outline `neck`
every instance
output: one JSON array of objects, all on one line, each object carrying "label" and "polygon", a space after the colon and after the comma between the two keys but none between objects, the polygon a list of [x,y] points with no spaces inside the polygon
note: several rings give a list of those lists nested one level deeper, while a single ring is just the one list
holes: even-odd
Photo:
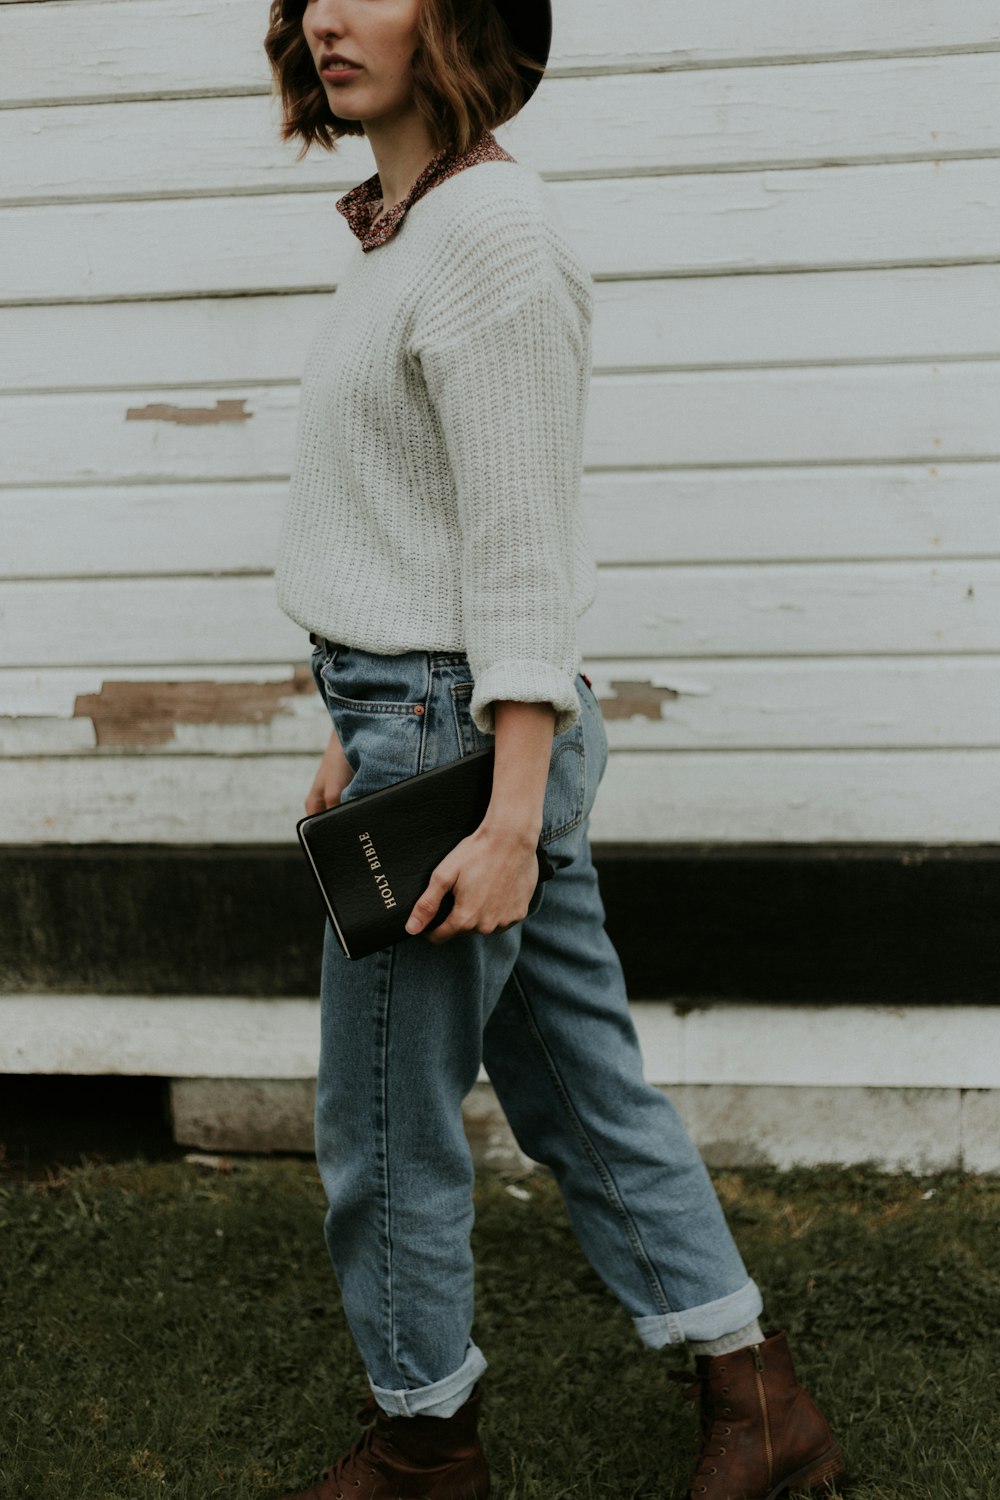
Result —
[{"label": "neck", "polygon": [[371,146],[382,189],[384,210],[388,210],[401,201],[438,150],[422,117],[414,108],[404,115],[364,121],[365,133]]}]

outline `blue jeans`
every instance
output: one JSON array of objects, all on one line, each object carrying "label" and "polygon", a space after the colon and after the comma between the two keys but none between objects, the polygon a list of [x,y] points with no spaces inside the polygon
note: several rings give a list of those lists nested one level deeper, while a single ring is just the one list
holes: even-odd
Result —
[{"label": "blue jeans", "polygon": [[[527,919],[502,933],[460,935],[438,947],[419,936],[360,960],[347,960],[327,926],[322,975],[322,1030],[316,1106],[316,1150],[328,1203],[324,1232],[349,1323],[378,1403],[388,1414],[449,1416],[464,1402],[487,1363],[471,1338],[473,1316],[472,1205],[473,1168],[462,1122],[462,1102],[484,1064],[517,1140],[528,1156],[552,1168],[582,1249],[650,1346],[714,1338],[749,1324],[762,1311],[759,1290],[749,1278],[703,1164],[669,1099],[645,1081],[619,960],[608,937],[587,835],[588,817],[608,756],[599,703],[580,676],[581,719],[554,740],[541,837],[557,873],[536,893]],[[383,657],[325,642],[313,652],[313,671],[354,774],[344,801],[487,745],[468,714],[472,685],[468,660],[461,654],[416,652]]]}]

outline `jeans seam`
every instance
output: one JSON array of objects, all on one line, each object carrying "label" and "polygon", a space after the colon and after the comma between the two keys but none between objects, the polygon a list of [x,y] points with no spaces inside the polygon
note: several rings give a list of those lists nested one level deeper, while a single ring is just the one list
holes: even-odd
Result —
[{"label": "jeans seam", "polygon": [[415,705],[411,703],[383,703],[349,699],[334,693],[328,687],[326,695],[329,700],[345,709],[356,713],[374,716],[405,716],[413,714]]},{"label": "jeans seam", "polygon": [[469,719],[469,732],[466,731],[466,727],[460,707],[460,699],[470,698],[475,687],[471,681],[460,680],[451,684],[450,693],[452,712],[456,735],[459,759],[474,753],[477,747],[476,732]]},{"label": "jeans seam", "polygon": [[559,1071],[536,1022],[528,997],[515,966],[511,976],[531,1033],[542,1054],[544,1064],[559,1100],[562,1104],[570,1124],[599,1180],[609,1203],[621,1220],[633,1257],[651,1292],[658,1314],[671,1316],[673,1312],[651,1259],[646,1251],[640,1235],[625,1205],[611,1171],[592,1142],[570,1098]]},{"label": "jeans seam", "polygon": [[393,1279],[393,1265],[389,1171],[388,1126],[388,1011],[391,993],[393,949],[389,948],[380,957],[379,966],[385,981],[379,986],[378,1045],[376,1049],[376,1118],[375,1125],[376,1153],[382,1194],[381,1233],[384,1269],[383,1284],[383,1315],[392,1362],[398,1369]]},{"label": "jeans seam", "polygon": [[432,715],[432,704],[434,692],[434,673],[433,668],[429,668],[427,675],[427,684],[423,706],[423,713],[420,718],[420,735],[417,759],[417,770],[418,774],[423,772],[428,744],[428,725]]}]

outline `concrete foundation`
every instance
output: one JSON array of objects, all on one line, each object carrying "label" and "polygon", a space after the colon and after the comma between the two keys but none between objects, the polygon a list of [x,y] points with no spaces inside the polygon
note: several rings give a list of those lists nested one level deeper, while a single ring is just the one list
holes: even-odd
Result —
[{"label": "concrete foundation", "polygon": [[171,1081],[170,1098],[174,1137],[179,1144],[195,1146],[209,1151],[280,1152],[313,1153],[315,1084],[309,1080],[182,1079]]},{"label": "concrete foundation", "polygon": [[[1000,1172],[1000,1090],[937,1088],[740,1086],[725,1084],[686,1084],[666,1089],[710,1167],[846,1165],[868,1162],[886,1169],[927,1172],[962,1168],[979,1172]],[[315,1087],[311,1081],[184,1078],[171,1082],[173,1129],[178,1143],[215,1151],[312,1152]],[[518,1147],[489,1083],[478,1083],[465,1103],[466,1132],[478,1167],[506,1171],[526,1170],[531,1164]]]}]

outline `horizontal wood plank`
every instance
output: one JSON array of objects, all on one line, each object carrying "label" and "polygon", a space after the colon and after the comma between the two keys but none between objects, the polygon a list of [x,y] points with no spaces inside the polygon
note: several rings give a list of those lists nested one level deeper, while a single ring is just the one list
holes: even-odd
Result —
[{"label": "horizontal wood plank", "polygon": [[[909,0],[905,6],[873,6],[866,0],[846,0],[833,11],[782,0],[751,8],[737,0],[718,0],[710,7],[650,4],[648,0],[618,0],[614,27],[608,28],[606,9],[592,0],[577,0],[572,8],[556,7],[549,84],[562,72],[611,71],[622,68],[692,68],[767,59],[821,58],[870,53],[934,52],[997,45],[1000,39],[995,6],[988,0],[955,0],[945,9],[938,0]],[[247,27],[244,7],[236,0],[133,0],[126,7],[118,0],[50,0],[45,4],[0,4],[0,53],[11,60],[5,96],[9,103],[48,100],[121,98],[266,89],[267,73],[261,45],[263,25]]]},{"label": "horizontal wood plank", "polygon": [[[845,752],[619,753],[613,756],[592,818],[592,837],[617,843],[887,841],[976,844],[1000,841],[1000,751],[949,751]],[[292,843],[305,791],[316,767],[314,755],[193,759],[175,756],[0,760],[0,843]]]},{"label": "horizontal wood plank", "polygon": [[[587,468],[609,470],[697,466],[976,460],[996,461],[1000,454],[1000,361],[608,375],[592,381],[583,456]],[[298,389],[290,386],[17,396],[0,401],[0,486],[52,485],[286,478],[293,460]],[[1000,516],[994,536],[1000,544]]]},{"label": "horizontal wood plank", "polygon": [[[702,1085],[718,1082],[755,1086],[779,1086],[792,1080],[799,1086],[877,1084],[896,1088],[946,1086],[961,1088],[1000,1088],[1000,1053],[995,1045],[998,1018],[992,1007],[829,1006],[824,1008],[729,1004],[696,1009],[686,1016],[654,1002],[640,1002],[634,1007],[648,1078]],[[846,1033],[851,1035],[851,1046],[842,1045]]]},{"label": "horizontal wood plank", "polygon": [[291,460],[299,391],[291,385],[260,389],[246,388],[100,394],[14,397],[0,402],[0,484],[119,481],[128,482],[237,478],[250,480],[286,478]]},{"label": "horizontal wood plank", "polygon": [[[885,658],[841,660],[585,660],[584,665],[601,703],[611,750],[863,749],[1000,748],[1000,657]],[[238,668],[213,665],[187,667],[0,669],[0,756],[167,754],[263,755],[293,752],[321,754],[331,727],[320,698],[291,662]]]},{"label": "horizontal wood plank", "polygon": [[[81,1075],[98,1072],[121,1075],[239,1077],[314,1076],[319,1042],[319,1005],[316,999],[245,1000],[238,998],[171,996],[79,996],[34,995],[0,997],[0,1073],[65,1073]],[[50,1031],[53,1026],[59,1029],[58,1039]],[[280,1073],[268,1071],[277,1064]]]},{"label": "horizontal wood plank", "polygon": [[[884,58],[833,63],[552,79],[532,107],[496,133],[510,153],[551,177],[701,170],[750,165],[784,166],[975,154],[996,148],[995,96],[1000,85],[1000,51],[931,58]],[[260,192],[290,188],[345,189],[375,170],[367,140],[346,137],[333,158],[316,150],[299,163],[293,146],[280,142],[276,101],[260,96],[45,107],[0,113],[0,203]]]},{"label": "horizontal wood plank", "polygon": [[[596,369],[691,368],[778,363],[862,362],[1000,356],[1000,263],[982,265],[596,282],[592,356]],[[315,327],[329,309],[331,293],[65,305],[34,305],[0,308],[0,389],[7,391],[200,385],[298,380]]]},{"label": "horizontal wood plank", "polygon": [[594,381],[587,426],[586,463],[595,468],[649,467],[708,464],[898,461],[936,458],[989,459],[1000,456],[1000,360],[946,363],[638,374],[600,377]]},{"label": "horizontal wood plank", "polygon": [[[996,1012],[989,1006],[781,1006],[725,1004],[679,1013],[674,1005],[641,1000],[632,1007],[648,1080],[665,1085],[704,1085],[1000,1089],[1000,1054],[995,1046]],[[267,999],[217,996],[79,995],[8,995],[0,999],[0,1073],[103,1073],[204,1078],[313,1079],[319,1046],[319,1002],[314,999]],[[845,1031],[855,1040],[851,1047],[842,1046]]]},{"label": "horizontal wood plank", "polygon": [[1000,561],[972,560],[935,563],[867,563],[682,567],[674,568],[605,568],[597,602],[581,623],[585,651],[602,654],[691,656],[816,655],[989,651],[1000,649]]},{"label": "horizontal wood plank", "polygon": [[584,475],[582,492],[593,547],[601,563],[644,563],[864,559],[998,555],[997,495],[1000,490],[1000,463],[954,464],[737,469],[643,473],[596,473]]},{"label": "horizontal wood plank", "polygon": [[12,576],[29,576],[262,572],[273,568],[281,519],[287,496],[287,483],[249,482],[198,485],[159,484],[85,489],[66,488],[10,490],[2,494],[3,536],[0,572]]},{"label": "horizontal wood plank", "polygon": [[[1000,195],[1000,159],[976,158],[815,169],[702,173],[556,182],[549,186],[566,230],[593,275],[604,278],[876,266],[954,261],[997,261],[994,203]],[[0,210],[4,303],[314,290],[335,286],[358,243],[335,207],[334,194],[287,193],[229,198],[17,207]]]},{"label": "horizontal wood plank", "polygon": [[[284,662],[251,663],[236,666],[217,663],[175,664],[168,666],[147,666],[140,675],[133,667],[72,667],[0,668],[0,712],[9,728],[15,719],[67,720],[73,716],[78,695],[99,695],[105,683],[133,682],[139,677],[148,686],[210,681],[214,686],[279,684],[290,687],[293,672],[307,661],[310,649],[304,640],[302,652]],[[311,748],[310,742],[297,748]]]},{"label": "horizontal wood plank", "polygon": [[[597,602],[581,620],[582,649],[586,656],[670,657],[990,653],[1000,651],[1000,560],[839,564],[604,568]],[[278,610],[271,578],[134,579],[7,582],[0,587],[0,666],[52,666],[54,651],[64,665],[121,665],[274,662],[302,659],[305,634]]]},{"label": "horizontal wood plank", "polygon": [[[653,472],[585,474],[581,496],[595,554],[600,563],[645,563],[971,557],[998,554],[996,495],[1000,486],[1000,463]],[[267,572],[273,567],[287,490],[285,483],[223,483],[8,490],[3,494],[3,542],[0,577],[45,577],[102,575]]]}]

